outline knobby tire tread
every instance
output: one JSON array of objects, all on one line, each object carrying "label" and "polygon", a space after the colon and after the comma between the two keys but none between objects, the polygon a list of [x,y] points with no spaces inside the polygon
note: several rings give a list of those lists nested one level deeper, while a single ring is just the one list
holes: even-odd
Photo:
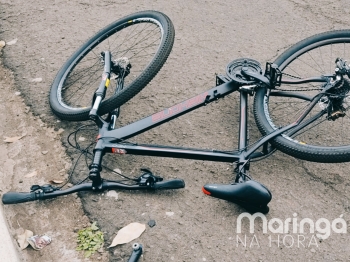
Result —
[{"label": "knobby tire tread", "polygon": [[[60,80],[75,58],[91,43],[97,38],[102,36],[113,28],[118,26],[122,21],[138,17],[145,17],[149,16],[157,19],[162,24],[164,31],[164,42],[159,50],[159,52],[151,61],[149,66],[132,83],[121,91],[118,95],[114,95],[103,101],[99,109],[99,114],[101,115],[105,114],[122,105],[128,101],[137,94],[154,78],[166,61],[172,49],[175,36],[175,29],[169,17],[162,13],[155,11],[144,11],[129,15],[107,26],[94,35],[75,52],[61,68],[56,77],[51,88],[50,95],[50,105],[53,112],[61,119],[71,121],[84,121],[89,119],[89,114],[91,107],[80,110],[71,110],[60,105],[57,98],[57,91]],[[94,97],[92,93],[90,97]]]},{"label": "knobby tire tread", "polygon": [[[350,145],[338,147],[324,147],[297,143],[289,140],[280,135],[269,142],[279,150],[287,154],[303,160],[325,163],[337,163],[350,161]],[[292,46],[281,54],[274,62],[279,66],[288,58],[303,48],[318,42],[321,41],[334,38],[345,37],[350,38],[350,30],[337,30],[323,33],[312,36],[301,41]],[[274,131],[274,128],[270,125],[264,112],[264,99],[267,89],[265,88],[259,88],[256,93],[254,100],[253,111],[257,126],[262,135],[266,135]]]}]

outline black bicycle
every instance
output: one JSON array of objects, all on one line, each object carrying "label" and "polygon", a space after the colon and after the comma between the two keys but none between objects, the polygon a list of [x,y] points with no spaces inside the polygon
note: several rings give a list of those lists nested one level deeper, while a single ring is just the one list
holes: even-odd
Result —
[{"label": "black bicycle", "polygon": [[[146,169],[141,176],[128,183],[124,183],[102,179],[100,174],[102,169],[102,157],[107,153],[155,156],[235,163],[235,183],[225,185],[215,184],[207,184],[202,188],[205,194],[237,203],[252,212],[268,212],[268,204],[272,197],[270,192],[265,186],[251,179],[248,173],[251,162],[269,156],[277,149],[294,157],[310,161],[329,163],[350,161],[350,147],[348,131],[350,123],[347,113],[350,105],[350,68],[345,59],[350,57],[350,30],[332,31],[312,36],[290,47],[272,63],[267,63],[264,71],[257,61],[246,58],[237,59],[227,65],[226,74],[216,76],[216,86],[194,97],[135,122],[119,127],[118,118],[122,111],[120,107],[144,88],[163,66],[173,46],[175,32],[171,21],[166,15],[153,11],[146,11],[130,15],[119,20],[101,30],[74,53],[59,71],[53,83],[50,94],[50,104],[54,113],[62,119],[72,121],[94,120],[99,129],[98,139],[93,151],[89,174],[90,183],[85,181],[66,189],[52,185],[32,186],[30,193],[9,192],[3,195],[2,200],[4,205],[51,198],[84,190],[99,191],[110,189],[176,189],[185,187],[183,179],[164,180]],[[138,144],[128,139],[221,98],[235,91],[240,92],[239,145],[236,151],[207,150],[168,146]],[[248,146],[247,122],[248,100],[249,95],[254,95],[253,111],[257,126],[262,134],[262,138]]]}]

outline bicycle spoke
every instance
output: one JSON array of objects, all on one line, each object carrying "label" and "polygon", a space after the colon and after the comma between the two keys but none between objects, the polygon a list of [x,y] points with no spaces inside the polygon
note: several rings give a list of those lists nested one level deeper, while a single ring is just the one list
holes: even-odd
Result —
[{"label": "bicycle spoke", "polygon": [[317,65],[317,66],[320,70],[318,71],[322,74],[324,74],[324,70],[322,68],[314,58],[310,52],[308,52],[309,57],[311,58],[315,65]]},{"label": "bicycle spoke", "polygon": [[[281,73],[285,76],[291,78],[301,79],[317,75],[331,75],[334,71],[336,58],[341,57],[346,57],[346,48],[350,47],[350,43],[343,43],[335,44],[332,43],[325,46],[320,46],[310,51],[300,54],[291,61]],[[330,115],[334,113],[333,120],[324,117],[317,120],[313,120],[314,122],[296,133],[292,137],[303,143],[318,145],[337,146],[343,144],[350,144],[350,139],[345,135],[350,128],[350,118],[347,114],[342,117],[339,112],[331,107]],[[295,117],[302,112],[307,107],[310,102],[297,97],[280,95],[269,96],[269,109],[271,121],[276,127],[285,126],[295,121]],[[279,91],[297,92],[302,91],[308,96],[313,97],[323,88],[324,84],[318,83],[308,83],[299,85],[287,84],[282,84],[281,87],[275,88]],[[329,101],[328,96],[332,97],[333,91],[326,93],[324,102],[320,101],[315,106],[310,112],[308,118],[303,121],[309,121],[322,112],[323,108],[329,107]],[[349,107],[347,100],[347,96],[343,98],[342,107],[347,110]],[[327,135],[328,132],[332,132],[331,134]]]},{"label": "bicycle spoke", "polygon": [[103,61],[100,53],[109,50],[112,55],[112,59],[117,59],[121,57],[128,57],[132,66],[132,73],[127,76],[117,76],[116,83],[111,85],[108,89],[108,94],[113,95],[117,92],[115,88],[119,86],[127,87],[137,76],[141,74],[149,63],[151,58],[155,55],[159,47],[162,36],[159,25],[145,20],[146,21],[131,24],[126,27],[122,27],[101,39],[89,52],[69,74],[62,86],[62,99],[69,105],[81,107],[82,106],[90,106],[93,92],[98,88],[103,70]]}]

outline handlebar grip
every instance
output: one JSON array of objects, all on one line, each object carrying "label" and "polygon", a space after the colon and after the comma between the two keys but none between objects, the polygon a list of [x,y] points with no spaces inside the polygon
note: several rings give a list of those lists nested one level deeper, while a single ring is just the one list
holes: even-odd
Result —
[{"label": "handlebar grip", "polygon": [[156,189],[174,189],[183,188],[185,187],[185,183],[184,180],[180,179],[171,179],[173,180],[168,180],[154,183],[153,187],[151,188]]},{"label": "handlebar grip", "polygon": [[20,192],[7,192],[9,193],[5,193],[2,197],[2,200],[3,204],[11,204],[22,203],[36,200],[37,199],[38,199],[35,192],[28,193]]}]

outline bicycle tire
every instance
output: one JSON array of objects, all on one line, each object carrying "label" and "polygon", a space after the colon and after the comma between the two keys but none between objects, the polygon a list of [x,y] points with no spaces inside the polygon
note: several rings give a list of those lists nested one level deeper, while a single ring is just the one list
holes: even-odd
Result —
[{"label": "bicycle tire", "polygon": [[[76,121],[81,121],[88,120],[91,107],[91,102],[95,91],[99,85],[103,71],[103,63],[100,62],[101,57],[97,55],[101,52],[106,51],[106,46],[111,53],[113,58],[128,57],[132,66],[130,74],[125,79],[125,83],[123,89],[117,93],[112,87],[116,87],[116,83],[112,83],[116,79],[111,78],[111,83],[107,91],[106,98],[102,103],[99,110],[99,114],[103,115],[124,104],[138,93],[149,83],[162,67],[170,54],[174,42],[175,32],[174,27],[170,19],[165,14],[155,11],[144,11],[129,15],[112,23],[101,30],[80,47],[67,61],[58,72],[51,87],[50,96],[50,105],[53,113],[63,120]],[[125,45],[130,43],[131,47]],[[117,42],[121,46],[116,46]]]},{"label": "bicycle tire", "polygon": [[[282,152],[300,159],[316,162],[331,163],[345,162],[350,161],[350,141],[345,137],[340,137],[340,135],[350,129],[350,119],[346,116],[332,121],[328,119],[319,119],[297,134],[290,136],[283,134],[278,136],[271,141],[271,144]],[[320,76],[320,74],[311,75],[311,71],[322,71],[322,73],[334,74],[335,65],[334,62],[338,55],[345,59],[350,58],[350,30],[338,30],[323,33],[312,36],[295,44],[288,49],[277,58],[274,63],[278,65],[282,72],[290,77],[298,77],[302,78],[307,77]],[[262,135],[266,135],[272,132],[281,126],[293,123],[296,120],[295,115],[296,110],[305,108],[303,104],[307,105],[311,101],[291,97],[273,96],[273,93],[269,93],[267,88],[259,88],[255,95],[253,108],[255,120]],[[321,83],[311,85],[309,84],[304,85],[302,94],[309,92],[311,98],[317,91],[312,89],[321,89]],[[349,82],[347,79],[342,86],[344,92],[342,102],[349,108],[347,99],[349,90]],[[326,99],[320,102],[315,107],[310,114],[315,114],[321,110],[327,103]],[[287,90],[293,86],[281,84],[281,90]],[[323,62],[315,62],[318,57]],[[326,67],[325,60],[327,55],[328,60]],[[294,84],[294,88],[301,88]],[[333,65],[328,67],[328,63]]]}]

